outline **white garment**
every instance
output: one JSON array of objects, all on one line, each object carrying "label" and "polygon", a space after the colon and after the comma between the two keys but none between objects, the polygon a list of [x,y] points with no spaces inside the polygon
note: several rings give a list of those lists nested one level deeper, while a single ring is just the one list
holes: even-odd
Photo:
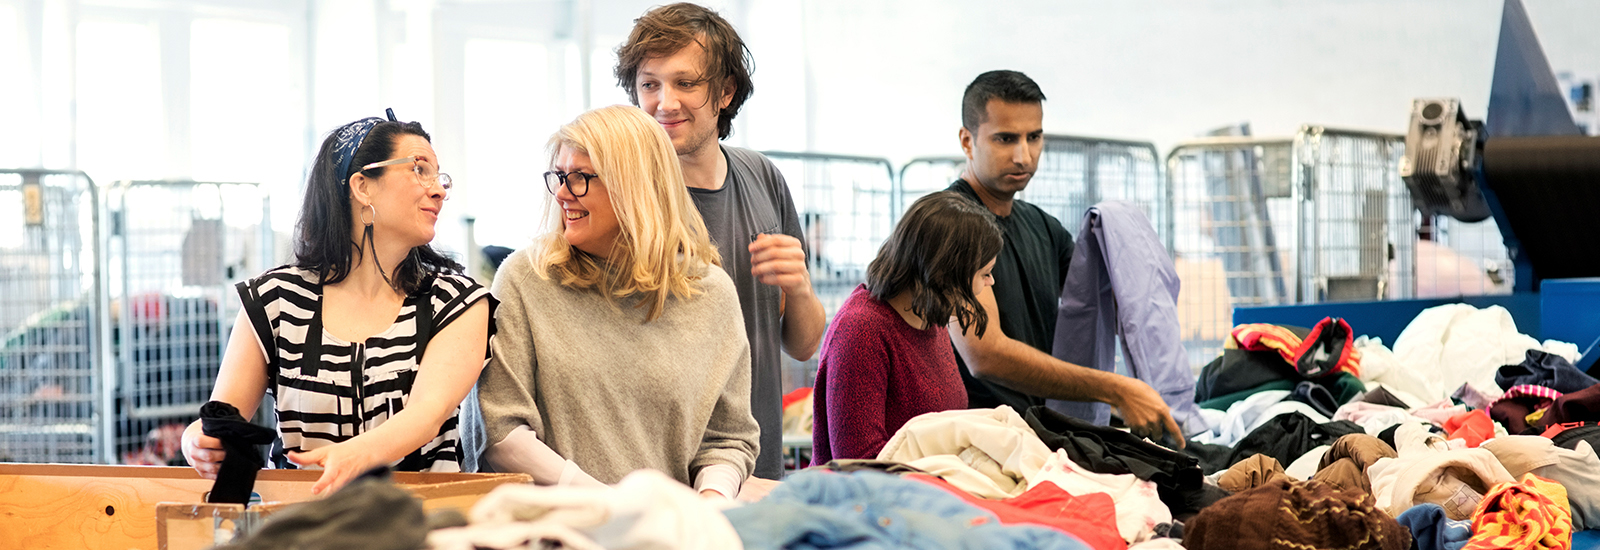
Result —
[{"label": "white garment", "polygon": [[1481,446],[1495,455],[1515,479],[1528,472],[1559,483],[1566,487],[1575,531],[1600,528],[1600,459],[1587,441],[1580,441],[1575,449],[1556,447],[1552,440],[1539,436],[1508,435],[1485,441]]},{"label": "white garment", "polygon": [[552,547],[576,550],[605,550],[582,533],[564,525],[548,522],[520,522],[504,524],[492,524],[433,530],[427,535],[427,549],[432,550],[541,550]]},{"label": "white garment", "polygon": [[1447,304],[1423,310],[1396,339],[1393,355],[1404,368],[1391,368],[1389,372],[1413,372],[1424,380],[1424,387],[1412,388],[1410,384],[1384,380],[1427,401],[1433,401],[1448,398],[1449,393],[1466,381],[1482,388],[1495,388],[1494,374],[1501,366],[1518,364],[1525,360],[1526,350],[1541,348],[1541,344],[1529,336],[1519,333],[1509,312],[1501,306],[1492,306],[1481,310],[1467,304]]},{"label": "white garment", "polygon": [[1184,550],[1182,544],[1171,538],[1161,538],[1159,539],[1154,539],[1130,546],[1127,550]]},{"label": "white garment", "polygon": [[1431,431],[1432,424],[1424,421],[1404,422],[1397,428],[1394,435],[1395,447],[1398,455],[1402,457],[1438,451],[1448,451],[1450,447],[1444,436]]},{"label": "white garment", "polygon": [[1049,481],[1074,496],[1081,496],[1093,493],[1106,493],[1114,501],[1117,514],[1117,527],[1120,535],[1129,543],[1151,539],[1158,524],[1172,522],[1172,517],[1169,508],[1160,500],[1157,487],[1153,482],[1140,480],[1132,474],[1101,474],[1090,471],[1072,461],[1065,450],[1057,450],[1030,481],[1030,485]]},{"label": "white garment", "polygon": [[1220,422],[1214,422],[1212,431],[1204,432],[1192,438],[1195,442],[1233,447],[1252,431],[1279,415],[1297,412],[1304,414],[1319,424],[1329,422],[1328,418],[1306,404],[1298,401],[1286,400],[1290,393],[1288,390],[1269,390],[1255,393],[1244,399],[1231,405]]},{"label": "white garment", "polygon": [[[1441,504],[1450,520],[1470,519],[1475,508],[1486,492],[1496,484],[1515,481],[1491,451],[1479,448],[1438,451],[1424,448],[1410,453],[1402,450],[1398,458],[1381,458],[1367,469],[1377,507],[1395,518],[1413,506],[1423,503]],[[1410,425],[1402,425],[1402,430]],[[1400,436],[1397,431],[1397,444]]]},{"label": "white garment", "polygon": [[1358,401],[1354,401],[1343,405],[1337,409],[1332,419],[1333,421],[1348,420],[1361,426],[1367,435],[1377,436],[1389,428],[1402,423],[1411,422],[1420,422],[1425,423],[1429,421],[1411,415],[1406,409]]},{"label": "white garment", "polygon": [[502,485],[483,497],[472,509],[467,533],[450,533],[450,540],[476,540],[481,537],[486,540],[502,540],[519,532],[503,526],[524,523],[542,526],[525,528],[525,532],[545,532],[543,525],[564,526],[587,537],[600,547],[611,549],[743,549],[741,538],[712,501],[701,497],[692,489],[658,471],[645,469],[629,473],[617,485],[603,488],[585,488],[568,486]]},{"label": "white garment", "polygon": [[956,487],[983,498],[1008,498],[1018,496],[1028,489],[1028,482],[1053,454],[1025,421],[1011,407],[1003,405],[993,409],[951,410],[920,415],[907,422],[884,446],[876,459],[907,463],[940,476]]},{"label": "white garment", "polygon": [[1301,481],[1309,480],[1319,469],[1321,460],[1331,448],[1331,445],[1321,445],[1296,458],[1285,470],[1286,475]]},{"label": "white garment", "polygon": [[1424,405],[1437,398],[1426,398],[1420,397],[1444,389],[1435,387],[1420,372],[1401,363],[1394,353],[1384,345],[1380,338],[1361,336],[1355,341],[1354,346],[1361,354],[1361,379],[1365,384],[1368,392],[1381,385],[1407,404],[1407,408],[1414,408]]}]

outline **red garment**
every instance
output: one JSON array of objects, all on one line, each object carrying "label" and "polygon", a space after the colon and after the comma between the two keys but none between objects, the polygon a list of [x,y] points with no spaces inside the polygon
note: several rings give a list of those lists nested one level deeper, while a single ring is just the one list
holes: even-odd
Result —
[{"label": "red garment", "polygon": [[907,474],[902,477],[937,486],[960,497],[969,503],[992,512],[1006,525],[1025,524],[1044,526],[1072,535],[1096,550],[1126,550],[1127,544],[1118,532],[1115,503],[1107,493],[1091,493],[1076,497],[1049,481],[1035,485],[1019,496],[1003,500],[993,500],[976,497],[936,477],[922,474]]},{"label": "red garment", "polygon": [[1484,410],[1480,409],[1450,417],[1445,423],[1443,427],[1449,435],[1449,439],[1464,439],[1468,448],[1475,448],[1485,441],[1495,437],[1494,422]]},{"label": "red garment", "polygon": [[890,305],[873,297],[862,284],[848,297],[831,320],[820,352],[813,396],[813,465],[822,465],[833,459],[875,459],[890,437],[912,418],[925,413],[967,408],[967,390],[958,370],[950,338],[944,326],[936,325],[921,330],[911,327]]},{"label": "red garment", "polygon": [[1360,377],[1360,351],[1354,348],[1352,330],[1347,322],[1339,318],[1325,318],[1312,328],[1304,339],[1284,327],[1263,323],[1239,325],[1233,329],[1232,336],[1242,349],[1258,351],[1276,351],[1302,375],[1308,377],[1330,376],[1338,372],[1345,372]]}]

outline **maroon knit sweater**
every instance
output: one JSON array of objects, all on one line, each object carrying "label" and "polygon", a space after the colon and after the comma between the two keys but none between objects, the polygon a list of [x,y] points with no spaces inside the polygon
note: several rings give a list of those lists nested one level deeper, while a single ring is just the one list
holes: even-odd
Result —
[{"label": "maroon knit sweater", "polygon": [[812,465],[821,465],[833,459],[873,459],[896,431],[912,418],[925,413],[967,408],[967,398],[948,333],[941,324],[921,331],[912,327],[888,304],[873,297],[862,284],[843,303],[829,325],[821,350],[813,397],[814,415]]}]

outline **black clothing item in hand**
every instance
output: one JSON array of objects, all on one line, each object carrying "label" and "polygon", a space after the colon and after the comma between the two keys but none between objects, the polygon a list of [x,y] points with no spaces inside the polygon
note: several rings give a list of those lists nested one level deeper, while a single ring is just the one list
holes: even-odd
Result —
[{"label": "black clothing item in hand", "polygon": [[1183,518],[1198,512],[1202,508],[1229,495],[1220,488],[1206,484],[1196,458],[1158,445],[1131,433],[1108,427],[1100,427],[1068,416],[1043,406],[1029,408],[1024,418],[1044,443],[1052,450],[1065,450],[1075,463],[1093,472],[1105,474],[1132,474],[1142,480],[1152,481],[1157,485],[1159,497],[1169,508],[1175,518]]},{"label": "black clothing item in hand", "polygon": [[219,401],[210,401],[203,405],[199,412],[203,434],[220,440],[226,453],[207,501],[211,503],[225,503],[248,504],[257,473],[265,464],[264,456],[258,446],[272,443],[276,438],[276,431],[248,422],[233,405]]},{"label": "black clothing item in hand", "polygon": [[1362,427],[1350,421],[1337,421],[1320,424],[1298,411],[1275,416],[1251,432],[1239,441],[1229,459],[1230,463],[1236,463],[1256,454],[1265,454],[1284,464],[1290,464],[1312,449],[1322,445],[1331,445],[1342,436],[1354,433],[1365,433]]}]

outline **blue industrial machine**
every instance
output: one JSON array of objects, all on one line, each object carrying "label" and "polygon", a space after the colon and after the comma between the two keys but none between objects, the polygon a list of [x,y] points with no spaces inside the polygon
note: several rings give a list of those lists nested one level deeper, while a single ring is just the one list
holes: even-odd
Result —
[{"label": "blue industrial machine", "polygon": [[1520,331],[1540,338],[1575,342],[1586,352],[1578,367],[1593,371],[1600,354],[1600,229],[1593,221],[1600,212],[1600,137],[1584,137],[1572,117],[1520,0],[1505,0],[1487,121],[1468,121],[1458,100],[1449,98],[1417,99],[1413,104],[1400,173],[1423,217],[1447,216],[1466,222],[1495,220],[1515,269],[1514,293],[1510,295],[1355,303],[1338,303],[1235,309],[1234,324],[1264,322],[1309,326],[1325,316],[1344,317],[1359,333],[1372,334],[1392,343],[1408,322],[1424,309],[1446,303],[1466,303],[1481,307],[1498,304],[1510,311]]}]

